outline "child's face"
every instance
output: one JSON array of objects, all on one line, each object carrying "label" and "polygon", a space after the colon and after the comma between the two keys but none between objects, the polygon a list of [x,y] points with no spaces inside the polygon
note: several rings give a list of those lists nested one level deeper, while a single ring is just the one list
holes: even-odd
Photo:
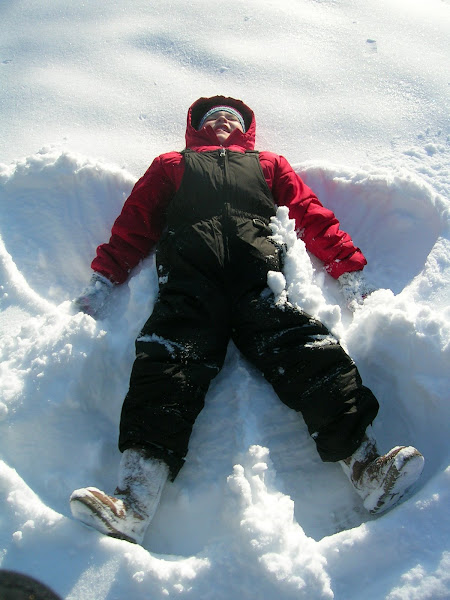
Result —
[{"label": "child's face", "polygon": [[212,127],[221,143],[225,141],[234,130],[237,129],[243,132],[241,124],[236,116],[226,111],[220,111],[212,114],[204,123],[204,128],[208,125]]}]

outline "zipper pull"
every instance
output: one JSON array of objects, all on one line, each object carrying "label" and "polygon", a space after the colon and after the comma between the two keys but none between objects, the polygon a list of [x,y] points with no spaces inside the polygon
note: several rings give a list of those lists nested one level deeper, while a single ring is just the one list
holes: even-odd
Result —
[{"label": "zipper pull", "polygon": [[219,156],[221,157],[225,157],[226,155],[226,149],[223,147],[222,146],[220,152]]}]

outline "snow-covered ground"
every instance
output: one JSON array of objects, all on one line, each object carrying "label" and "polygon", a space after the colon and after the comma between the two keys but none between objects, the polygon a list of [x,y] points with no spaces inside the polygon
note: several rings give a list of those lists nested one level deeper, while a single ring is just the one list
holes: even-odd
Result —
[{"label": "snow-covered ground", "polygon": [[[199,0],[133,1],[1,0],[0,21],[0,566],[35,576],[68,600],[238,599],[437,600],[450,598],[450,251],[449,0],[232,0],[222,5]],[[128,283],[116,290],[108,317],[98,323],[84,314],[70,315],[70,301],[86,285],[96,245],[108,239],[110,228],[132,186],[158,153],[183,147],[186,109],[198,97],[220,93],[241,98],[255,110],[258,127],[257,147],[284,154],[327,206],[333,209],[368,258],[367,277],[378,289],[354,315],[345,308],[336,286],[317,261],[311,261],[282,209],[274,226],[289,244],[286,278],[290,298],[328,324],[355,359],[366,382],[382,404],[374,428],[382,451],[400,443],[416,445],[426,456],[425,471],[413,494],[392,512],[375,519],[367,515],[338,465],[320,463],[301,418],[282,405],[266,382],[231,346],[224,369],[212,384],[205,408],[196,423],[187,462],[176,481],[165,488],[161,506],[142,547],[103,536],[72,520],[67,499],[74,488],[92,484],[113,491],[120,456],[116,444],[119,417],[134,353],[134,338],[151,310],[157,287],[152,255],[138,267]]]}]

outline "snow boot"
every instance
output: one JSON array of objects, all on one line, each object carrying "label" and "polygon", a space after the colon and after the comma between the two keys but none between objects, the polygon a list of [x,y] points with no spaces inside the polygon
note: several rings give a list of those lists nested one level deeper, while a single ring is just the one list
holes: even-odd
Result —
[{"label": "snow boot", "polygon": [[421,453],[413,447],[397,446],[384,455],[378,453],[375,441],[366,435],[361,445],[354,454],[345,460],[339,461],[344,471],[357,492],[363,500],[364,506],[371,514],[380,514],[392,508],[418,479],[423,469],[424,459]]},{"label": "snow boot", "polygon": [[157,509],[163,488],[168,478],[169,470],[167,465],[163,461],[147,457],[145,449],[130,448],[124,452],[120,463],[118,484],[113,497],[94,487],[88,487],[75,490],[70,497],[70,504],[72,513],[75,518],[109,536],[141,544],[147,529]]}]

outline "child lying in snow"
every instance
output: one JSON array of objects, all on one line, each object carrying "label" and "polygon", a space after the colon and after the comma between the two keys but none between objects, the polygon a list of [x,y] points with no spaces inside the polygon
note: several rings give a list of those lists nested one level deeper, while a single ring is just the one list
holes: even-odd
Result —
[{"label": "child lying in snow", "polygon": [[154,309],[136,341],[136,358],[121,415],[119,447],[123,455],[120,466],[118,487],[112,497],[93,487],[78,489],[70,496],[73,516],[109,535],[140,543],[155,512],[166,480],[175,478],[184,461],[193,424],[203,405],[209,384],[222,367],[230,338],[248,360],[260,369],[283,403],[301,413],[323,461],[339,462],[369,511],[377,514],[392,507],[421,473],[424,457],[413,447],[397,447],[381,457],[366,430],[377,414],[379,404],[370,390],[363,385],[355,364],[323,324],[288,303],[278,307],[267,284],[268,271],[282,271],[283,251],[271,238],[269,223],[278,206],[286,206],[307,249],[322,260],[328,273],[338,280],[348,303],[361,303],[368,290],[361,273],[366,261],[347,233],[340,230],[335,214],[324,208],[284,158],[270,152],[254,152],[255,122],[252,110],[239,100],[220,96],[198,99],[188,111],[185,151],[160,155],[136,184],[113,227],[110,242],[97,248],[91,283],[75,303],[80,310],[97,317],[113,286],[124,282],[133,268],[155,247],[160,289]]}]

